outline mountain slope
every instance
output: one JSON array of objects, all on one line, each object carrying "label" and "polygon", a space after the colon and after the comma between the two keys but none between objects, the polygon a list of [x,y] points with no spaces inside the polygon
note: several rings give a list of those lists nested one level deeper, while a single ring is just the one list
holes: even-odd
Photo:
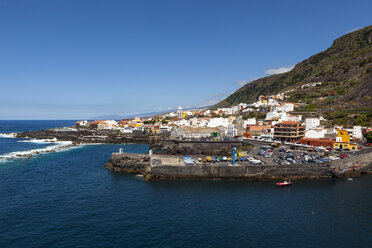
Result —
[{"label": "mountain slope", "polygon": [[[290,71],[285,73],[270,76],[259,79],[245,85],[215,106],[213,108],[231,106],[243,102],[249,103],[257,100],[259,95],[272,95],[292,89],[296,89],[292,92],[288,93],[289,101],[305,103],[311,105],[314,110],[329,117],[332,121],[332,114],[340,111],[345,113],[340,116],[345,120],[337,124],[351,125],[356,123],[345,123],[348,116],[354,114],[362,113],[366,119],[363,124],[371,124],[372,115],[372,25],[345,35],[335,40],[330,48],[299,63]],[[323,82],[315,87],[304,88],[300,87],[305,84],[315,82]],[[340,117],[334,117],[336,121]]]}]

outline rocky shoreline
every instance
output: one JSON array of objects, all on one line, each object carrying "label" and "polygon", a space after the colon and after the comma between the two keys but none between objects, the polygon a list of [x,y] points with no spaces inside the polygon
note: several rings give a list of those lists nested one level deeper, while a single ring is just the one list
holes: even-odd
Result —
[{"label": "rocky shoreline", "polygon": [[148,143],[148,135],[142,134],[129,135],[123,136],[120,132],[116,131],[106,130],[69,130],[69,131],[50,129],[45,130],[24,132],[15,134],[15,138],[22,138],[45,139],[51,139],[55,138],[59,141],[70,141],[74,144],[89,143],[107,143],[114,144],[137,143]]}]

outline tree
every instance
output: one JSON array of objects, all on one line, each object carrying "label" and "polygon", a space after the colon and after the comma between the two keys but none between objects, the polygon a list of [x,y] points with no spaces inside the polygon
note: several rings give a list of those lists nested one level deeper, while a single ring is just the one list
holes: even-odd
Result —
[{"label": "tree", "polygon": [[368,132],[364,135],[369,141],[372,141],[372,131],[370,131]]}]

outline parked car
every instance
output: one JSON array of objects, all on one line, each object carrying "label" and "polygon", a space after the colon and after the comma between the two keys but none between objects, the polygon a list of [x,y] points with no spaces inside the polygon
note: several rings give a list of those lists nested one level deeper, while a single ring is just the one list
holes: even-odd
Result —
[{"label": "parked car", "polygon": [[257,165],[262,164],[262,161],[258,160],[253,160],[251,161],[252,165]]},{"label": "parked car", "polygon": [[183,159],[184,163],[187,164],[194,164],[195,163],[195,159],[193,159],[193,158],[188,156],[184,156]]},{"label": "parked car", "polygon": [[341,159],[350,157],[351,156],[344,154],[342,154],[339,156]]}]

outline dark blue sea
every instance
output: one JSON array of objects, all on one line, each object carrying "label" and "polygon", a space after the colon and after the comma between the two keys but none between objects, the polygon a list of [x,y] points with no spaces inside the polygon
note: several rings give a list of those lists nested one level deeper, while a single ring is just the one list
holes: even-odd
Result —
[{"label": "dark blue sea", "polygon": [[[125,151],[142,153],[148,150],[148,145],[88,145],[53,153],[48,153],[27,158],[7,160],[0,162],[0,248],[11,247],[162,247],[372,247],[372,176],[365,176],[352,180],[340,180],[296,181],[291,188],[278,188],[271,182],[225,181],[170,181],[146,182],[131,175],[117,174],[105,169],[104,165],[112,153],[123,147]],[[0,121],[0,133],[70,126],[75,121]],[[46,143],[20,142],[19,138],[0,138],[0,157],[13,152],[42,148],[51,145]]]}]

